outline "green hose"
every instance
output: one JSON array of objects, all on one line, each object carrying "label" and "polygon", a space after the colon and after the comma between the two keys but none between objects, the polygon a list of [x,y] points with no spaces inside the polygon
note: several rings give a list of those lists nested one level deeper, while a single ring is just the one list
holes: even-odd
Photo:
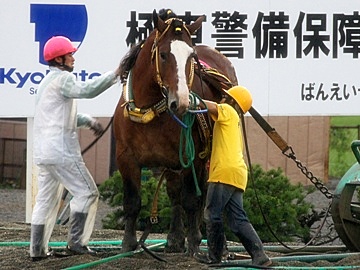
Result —
[{"label": "green hose", "polygon": [[[122,241],[121,240],[117,240],[115,241],[91,241],[90,240],[89,245],[122,245]],[[0,242],[0,246],[29,246],[30,244],[30,242],[23,241],[19,242],[13,241],[15,242]],[[48,246],[51,247],[67,246],[67,242],[49,242]],[[155,244],[163,242],[167,240],[146,240],[145,243],[148,244]]]},{"label": "green hose", "polygon": [[[300,256],[290,255],[279,257],[274,257],[270,259],[274,262],[282,262],[297,261],[310,263],[319,260],[326,260],[331,262],[335,262],[348,257],[348,256],[360,254],[360,253],[342,253],[340,254],[324,254]],[[134,255],[135,254],[143,252],[143,248],[139,250],[120,254],[110,257],[86,264],[76,266],[66,269],[81,269],[108,262],[117,259]],[[236,269],[259,269],[257,268],[248,268],[251,263],[251,260],[236,260],[232,261],[226,261],[221,265],[221,269],[225,269],[229,270]],[[304,252],[315,252],[322,253],[330,251],[343,252],[347,250],[345,246],[310,246],[303,249]],[[275,266],[271,269],[347,269],[360,269],[360,266],[356,266],[312,267],[285,267],[281,266],[275,267]],[[145,241],[146,244],[151,244],[147,249],[155,250],[166,244],[166,240],[162,239],[150,239]],[[110,240],[108,241],[90,241],[88,245],[122,245],[122,240]],[[0,242],[0,246],[29,246],[31,242],[17,242]],[[281,253],[289,251],[280,246],[264,246],[264,250],[274,252],[279,252]],[[233,246],[228,246],[228,250],[231,252],[241,252],[245,251],[244,247],[240,245]],[[49,242],[49,246],[56,247],[66,246],[68,242]],[[201,243],[206,245],[207,241],[202,239]],[[202,250],[208,250],[205,246]]]},{"label": "green hose", "polygon": [[[273,257],[270,259],[274,262],[283,262],[296,261],[309,263],[314,262],[320,260],[325,260],[331,262],[335,262],[353,255],[357,255],[360,253],[345,253],[341,254],[325,254],[317,255],[295,256]],[[253,262],[249,259],[245,260],[224,261],[221,265],[224,266],[220,269],[240,269],[239,266],[249,267],[249,266]],[[337,266],[334,268],[329,268],[328,266],[324,267],[319,267],[313,268],[306,266],[306,268],[300,267],[297,269],[359,269],[359,266],[350,266],[350,268],[343,268],[346,266]],[[270,267],[273,269],[294,269],[293,267],[289,268],[285,268],[281,266],[277,267]],[[236,266],[236,268],[224,268],[227,264],[231,267]],[[248,269],[250,268],[245,268]]]},{"label": "green hose", "polygon": [[[124,253],[119,254],[117,255],[91,262],[74,266],[69,267],[67,268],[63,268],[66,270],[74,270],[87,268],[112,261],[137,254],[144,252],[144,249],[141,248],[141,249]],[[146,247],[150,250],[154,249],[166,244],[166,241],[165,241]]]},{"label": "green hose", "polygon": [[[318,270],[336,270],[355,269],[359,269],[359,266],[334,266],[316,267],[318,266],[312,267],[306,266],[306,267],[282,266],[274,266],[267,269],[279,269],[302,270],[313,270],[311,269]],[[257,270],[260,268],[258,267],[254,268],[247,266],[241,267],[238,266],[234,267],[228,267],[224,268],[224,267],[219,268],[219,269],[224,270],[239,270],[243,269],[250,270]]]}]

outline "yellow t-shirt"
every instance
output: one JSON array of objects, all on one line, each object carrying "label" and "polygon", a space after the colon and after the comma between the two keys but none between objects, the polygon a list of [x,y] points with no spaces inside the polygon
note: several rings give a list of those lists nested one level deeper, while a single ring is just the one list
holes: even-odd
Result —
[{"label": "yellow t-shirt", "polygon": [[209,178],[208,182],[218,182],[231,185],[239,188],[245,191],[247,183],[247,168],[243,156],[243,138],[241,128],[240,119],[234,108],[227,104],[217,104],[218,110],[218,116],[216,120],[212,114],[211,116],[215,122],[214,126],[213,135],[212,152],[210,161]]}]

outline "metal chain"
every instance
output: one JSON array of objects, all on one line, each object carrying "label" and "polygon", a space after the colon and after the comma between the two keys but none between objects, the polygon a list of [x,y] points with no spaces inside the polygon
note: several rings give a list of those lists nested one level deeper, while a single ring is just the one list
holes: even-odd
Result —
[{"label": "metal chain", "polygon": [[[295,162],[297,166],[306,177],[314,184],[317,189],[329,199],[333,199],[333,195],[328,189],[321,181],[321,180],[314,176],[312,172],[307,169],[307,167],[302,164],[301,161],[297,160],[297,159],[293,150],[291,146],[289,146],[286,150],[282,152],[284,155],[291,159]],[[288,151],[289,151],[289,153],[285,153]]]}]

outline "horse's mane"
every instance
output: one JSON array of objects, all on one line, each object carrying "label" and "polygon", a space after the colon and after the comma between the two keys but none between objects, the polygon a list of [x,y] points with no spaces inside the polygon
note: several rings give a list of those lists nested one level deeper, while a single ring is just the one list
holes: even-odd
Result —
[{"label": "horse's mane", "polygon": [[145,41],[146,40],[143,40],[131,47],[127,54],[125,55],[121,61],[120,66],[120,77],[122,81],[126,80],[128,73],[132,68],[135,64],[137,58],[142,46]]},{"label": "horse's mane", "polygon": [[[146,39],[141,41],[135,45],[131,47],[127,54],[125,55],[121,61],[120,66],[120,76],[122,83],[127,77],[129,72],[135,64],[137,58],[142,46],[146,40]],[[159,12],[159,17],[164,21],[168,19],[177,17],[176,13],[175,13],[170,9],[161,9]]]}]

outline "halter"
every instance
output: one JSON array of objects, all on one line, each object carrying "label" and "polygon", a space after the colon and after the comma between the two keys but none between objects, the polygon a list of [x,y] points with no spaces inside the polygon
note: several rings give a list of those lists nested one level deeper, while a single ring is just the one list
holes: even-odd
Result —
[{"label": "halter", "polygon": [[[152,48],[151,55],[151,59],[155,59],[156,74],[156,78],[157,82],[160,87],[162,92],[164,96],[167,92],[167,87],[163,82],[160,71],[159,64],[159,47],[158,45],[160,41],[163,37],[169,30],[173,21],[177,21],[182,23],[182,27],[180,26],[175,27],[175,33],[179,32],[179,33],[184,29],[185,29],[189,37],[191,37],[191,35],[187,27],[183,23],[181,19],[176,18],[172,18],[165,21],[167,25],[166,29],[160,35],[160,31],[156,30],[156,34]],[[191,68],[187,85],[188,85],[189,90],[191,88],[194,76],[194,60],[192,57],[191,62]]]},{"label": "halter", "polygon": [[[156,103],[146,108],[140,108],[136,107],[133,97],[132,80],[132,73],[130,69],[128,76],[128,82],[125,80],[123,84],[123,94],[125,101],[123,106],[127,105],[127,109],[124,110],[125,117],[129,117],[132,121],[145,124],[153,120],[153,118],[168,110],[167,103],[167,98],[168,88],[163,82],[160,71],[159,64],[159,48],[158,46],[159,42],[169,30],[173,21],[175,20],[181,22],[181,26],[175,26],[175,32],[181,32],[183,28],[187,33],[189,37],[192,37],[187,27],[183,24],[182,20],[176,18],[172,18],[165,21],[167,25],[166,29],[160,34],[159,30],[156,31],[156,35],[152,46],[151,53],[151,59],[155,59],[156,75],[156,79],[157,83],[160,87],[163,99]],[[194,60],[192,57],[191,62],[191,67],[187,85],[190,90],[191,88],[194,77]]]}]

